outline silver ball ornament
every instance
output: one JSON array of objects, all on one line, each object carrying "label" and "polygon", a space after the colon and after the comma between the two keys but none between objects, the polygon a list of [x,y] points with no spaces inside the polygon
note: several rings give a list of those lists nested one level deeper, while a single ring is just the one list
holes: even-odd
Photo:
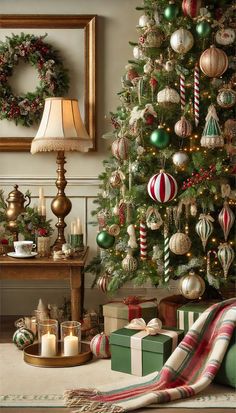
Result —
[{"label": "silver ball ornament", "polygon": [[205,290],[205,283],[202,277],[201,277],[193,271],[191,271],[186,275],[180,278],[179,288],[182,295],[186,298],[191,300],[195,299],[199,299],[203,294]]}]

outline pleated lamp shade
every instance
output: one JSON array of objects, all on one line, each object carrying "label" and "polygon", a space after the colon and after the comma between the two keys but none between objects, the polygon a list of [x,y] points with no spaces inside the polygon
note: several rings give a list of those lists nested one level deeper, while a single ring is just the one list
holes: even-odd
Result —
[{"label": "pleated lamp shade", "polygon": [[78,101],[77,99],[73,99],[58,97],[54,97],[45,99],[45,105],[40,125],[37,133],[31,144],[31,153],[34,154],[38,152],[65,151],[63,152],[72,151],[87,152],[92,146],[92,141],[87,132],[82,121],[79,108]]}]

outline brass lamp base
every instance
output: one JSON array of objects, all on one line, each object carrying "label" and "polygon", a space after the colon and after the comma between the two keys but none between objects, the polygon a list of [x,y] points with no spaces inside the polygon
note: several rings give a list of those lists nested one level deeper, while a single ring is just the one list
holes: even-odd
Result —
[{"label": "brass lamp base", "polygon": [[56,240],[53,246],[53,250],[61,250],[63,245],[66,241],[64,234],[64,230],[67,225],[63,219],[68,215],[71,210],[72,205],[70,199],[66,196],[64,191],[67,184],[65,177],[66,170],[63,168],[66,162],[65,157],[63,151],[59,151],[57,157],[57,165],[58,163],[56,185],[58,189],[58,192],[56,196],[53,200],[51,204],[51,209],[54,214],[58,219],[56,226],[58,231],[58,235]]}]

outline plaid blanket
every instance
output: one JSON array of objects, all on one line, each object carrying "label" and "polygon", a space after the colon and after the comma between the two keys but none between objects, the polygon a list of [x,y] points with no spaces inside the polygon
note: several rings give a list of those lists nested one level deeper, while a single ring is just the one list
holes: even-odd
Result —
[{"label": "plaid blanket", "polygon": [[75,413],[83,412],[100,413],[114,413],[130,411],[153,404],[166,402],[189,397],[195,395],[207,387],[213,380],[220,366],[232,335],[236,324],[236,299],[233,298],[228,300],[215,304],[206,310],[196,321],[185,337],[166,362],[162,369],[153,379],[139,385],[134,385],[124,388],[117,388],[112,391],[106,392],[100,392],[95,389],[85,389],[69,390],[64,393],[67,407],[76,407]]}]

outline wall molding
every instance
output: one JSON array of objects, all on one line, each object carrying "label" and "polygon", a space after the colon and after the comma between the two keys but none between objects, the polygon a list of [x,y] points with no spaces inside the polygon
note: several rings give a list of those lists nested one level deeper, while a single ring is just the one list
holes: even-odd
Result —
[{"label": "wall molding", "polygon": [[[29,185],[41,186],[43,185],[48,186],[55,185],[55,179],[57,178],[47,177],[35,177],[31,178],[22,176],[20,178],[18,175],[17,179],[17,183],[23,185]],[[80,177],[82,178],[75,177],[71,177],[67,178],[66,176],[67,181],[67,185],[74,186],[78,185],[79,186],[97,186],[101,183],[98,177]],[[16,178],[12,176],[6,176],[1,178],[0,179],[0,185],[2,184],[5,186],[12,185],[16,184]]]}]

